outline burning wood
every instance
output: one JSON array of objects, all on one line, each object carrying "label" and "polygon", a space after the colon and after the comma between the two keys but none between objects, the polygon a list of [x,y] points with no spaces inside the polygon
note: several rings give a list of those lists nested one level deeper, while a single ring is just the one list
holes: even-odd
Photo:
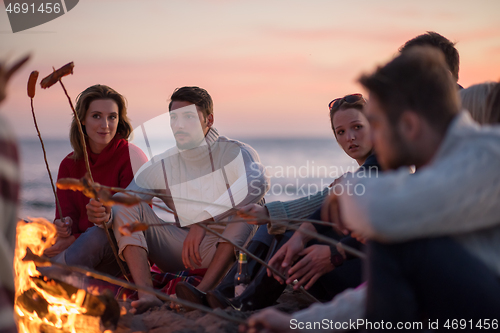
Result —
[{"label": "burning wood", "polygon": [[18,323],[19,332],[102,332],[106,329],[113,329],[118,322],[120,311],[118,304],[111,294],[100,295],[94,295],[82,289],[79,289],[64,282],[42,276],[34,262],[29,258],[40,258],[44,250],[54,244],[56,232],[55,227],[49,222],[43,219],[36,219],[29,223],[19,221],[17,228],[17,239],[14,263],[16,282],[15,312]]}]

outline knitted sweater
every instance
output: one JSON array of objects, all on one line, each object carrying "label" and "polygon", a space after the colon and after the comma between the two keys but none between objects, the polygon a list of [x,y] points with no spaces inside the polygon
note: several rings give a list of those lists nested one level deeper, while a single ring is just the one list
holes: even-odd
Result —
[{"label": "knitted sweater", "polygon": [[[123,139],[117,134],[100,154],[96,154],[91,151],[87,142],[87,149],[90,167],[94,181],[103,185],[126,188],[134,177],[131,161],[135,165],[136,163],[140,165],[146,162],[147,158],[139,148]],[[58,189],[57,192],[62,210],[64,216],[68,216],[73,220],[72,231],[73,235],[77,238],[88,228],[95,225],[87,219],[86,206],[90,199],[85,196],[80,192]],[[75,160],[71,158],[73,151],[62,161],[59,168],[58,179],[63,178],[80,178],[84,176],[86,172],[84,159]],[[56,219],[60,218],[58,210],[56,208]]]},{"label": "knitted sweater", "polygon": [[469,113],[463,112],[455,117],[448,129],[444,139],[430,163],[410,175],[402,169],[392,172],[383,173],[376,179],[349,179],[355,184],[362,184],[366,190],[363,195],[341,196],[339,200],[343,220],[348,227],[351,222],[363,225],[363,232],[366,237],[385,242],[403,242],[408,240],[432,237],[451,236],[500,276],[500,177],[500,126],[480,126],[471,119]]},{"label": "knitted sweater", "polygon": [[[378,179],[349,179],[359,184],[364,184],[366,192],[361,196],[340,196],[340,205],[342,217],[345,222],[355,219],[363,219],[367,226],[367,236],[386,241],[395,242],[418,238],[450,235],[500,276],[500,204],[500,145],[500,127],[488,126],[481,127],[473,121],[468,113],[460,113],[452,122],[441,145],[432,162],[411,175],[405,169],[381,174]],[[367,291],[365,283],[354,290],[346,290],[328,303],[314,306],[294,314],[295,320],[315,322],[325,319],[342,322],[364,318],[364,314]],[[306,332],[324,332],[328,330],[310,330]]]},{"label": "knitted sweater", "polygon": [[[187,150],[180,150],[174,147],[159,155],[155,156],[138,171],[133,182],[129,185],[128,189],[150,192],[138,196],[145,200],[150,200],[159,194],[165,194],[172,197],[171,201],[164,196],[159,196],[166,205],[174,209],[177,215],[181,226],[186,226],[213,218],[216,223],[210,223],[209,227],[219,232],[239,245],[243,244],[254,228],[244,222],[226,223],[233,218],[234,212],[233,208],[261,201],[269,188],[269,182],[255,149],[241,142],[220,136],[215,128],[211,127],[201,144],[195,148]],[[113,210],[127,208],[114,206]]]},{"label": "knitted sweater", "polygon": [[[269,213],[269,217],[272,219],[285,219],[289,218],[298,219],[307,218],[311,216],[316,210],[320,208],[325,198],[328,194],[330,187],[325,187],[323,190],[318,192],[313,195],[284,202],[280,201],[276,201],[268,203],[265,206]],[[279,221],[279,223],[274,223],[271,221],[268,225],[268,230],[269,234],[283,234],[287,229],[288,223],[295,224],[300,224],[300,222],[293,222]],[[376,168],[378,171],[378,162],[374,154],[372,154],[367,158],[365,162],[356,172],[365,171],[367,174],[371,174],[372,168]],[[315,225],[316,229],[319,225]],[[317,230],[321,233],[323,231]]]}]

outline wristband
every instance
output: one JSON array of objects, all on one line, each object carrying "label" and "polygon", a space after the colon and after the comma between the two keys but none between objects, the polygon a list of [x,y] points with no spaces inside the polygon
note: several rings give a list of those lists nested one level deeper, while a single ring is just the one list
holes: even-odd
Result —
[{"label": "wristband", "polygon": [[332,265],[335,267],[338,267],[342,265],[344,261],[344,260],[343,256],[339,253],[335,247],[331,246],[330,248],[331,254],[330,260]]}]

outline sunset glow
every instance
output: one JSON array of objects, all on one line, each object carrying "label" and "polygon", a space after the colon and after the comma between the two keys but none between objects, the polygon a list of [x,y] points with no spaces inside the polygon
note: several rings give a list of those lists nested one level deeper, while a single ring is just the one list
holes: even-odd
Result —
[{"label": "sunset glow", "polygon": [[[229,1],[223,0],[201,1],[101,1],[83,0],[68,13],[46,24],[18,33],[12,34],[4,9],[0,14],[1,59],[11,60],[29,52],[34,56],[29,64],[12,80],[7,101],[1,106],[19,137],[32,137],[36,135],[29,110],[29,99],[26,95],[26,82],[31,70],[39,70],[41,78],[70,61],[75,63],[74,76],[65,77],[64,81],[73,99],[88,86],[98,83],[107,84],[127,97],[130,114],[134,127],[167,111],[167,100],[175,88],[186,85],[197,85],[207,89],[214,99],[215,125],[221,132],[231,137],[267,136],[272,137],[331,136],[327,114],[327,103],[335,97],[362,90],[356,82],[360,74],[371,70],[391,57],[405,41],[429,30],[436,31],[456,42],[461,57],[460,84],[465,87],[478,82],[500,80],[500,1],[431,1],[407,2],[391,0],[379,1]],[[59,85],[46,90],[38,88],[35,105],[42,134],[47,137],[67,137],[71,115],[69,107]]]}]

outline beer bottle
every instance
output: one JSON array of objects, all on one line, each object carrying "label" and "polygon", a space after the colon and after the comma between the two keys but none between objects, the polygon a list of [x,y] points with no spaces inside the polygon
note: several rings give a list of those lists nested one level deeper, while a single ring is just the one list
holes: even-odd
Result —
[{"label": "beer bottle", "polygon": [[234,278],[235,292],[235,297],[237,297],[241,295],[250,282],[250,277],[247,271],[247,258],[245,253],[241,252],[239,254],[238,267],[238,271]]}]

